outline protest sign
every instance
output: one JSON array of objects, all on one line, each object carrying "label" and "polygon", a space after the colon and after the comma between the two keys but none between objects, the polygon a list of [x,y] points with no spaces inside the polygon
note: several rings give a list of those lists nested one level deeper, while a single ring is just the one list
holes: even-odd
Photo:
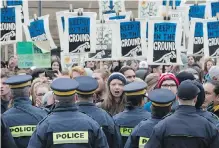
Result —
[{"label": "protest sign", "polygon": [[117,54],[120,59],[130,59],[143,58],[143,55],[146,55],[146,46],[145,42],[146,36],[145,31],[146,33],[146,22],[142,20],[129,21],[125,21],[125,20],[120,22],[120,43],[120,47],[121,47]]},{"label": "protest sign", "polygon": [[78,16],[78,13],[66,13],[64,17],[65,23],[65,28],[64,37],[65,44],[64,45],[64,52],[67,53],[94,53],[96,50],[96,13],[92,12],[83,12],[83,16]]},{"label": "protest sign", "polygon": [[162,1],[146,0],[139,0],[138,5],[138,17],[141,18],[148,18],[150,16],[157,16],[159,11],[159,6],[162,5]]},{"label": "protest sign", "polygon": [[34,66],[33,59],[34,55],[33,57],[33,43],[31,42],[19,42],[18,41],[17,46],[16,50],[17,48],[18,62],[18,68],[29,68],[33,66]]},{"label": "protest sign", "polygon": [[182,0],[162,0],[164,2],[162,3],[165,7],[167,3],[167,1],[169,1],[169,6],[174,6],[174,2],[175,2],[175,6],[180,6],[182,4]]},{"label": "protest sign", "polygon": [[107,14],[119,12],[125,12],[125,0],[100,0],[99,3],[99,18],[102,18],[103,14]]},{"label": "protest sign", "polygon": [[210,15],[208,16],[215,17],[218,12],[219,14],[219,1],[215,1],[215,2],[210,1]]},{"label": "protest sign", "polygon": [[52,38],[49,28],[49,15],[44,15],[46,16],[42,16],[35,19],[31,19],[29,25],[23,25],[27,41],[47,41],[47,39],[50,43],[50,48],[53,49],[57,48]]},{"label": "protest sign", "polygon": [[21,18],[22,23],[29,24],[29,16],[28,5],[28,1],[26,0],[6,0],[7,4],[8,7],[13,6],[11,7],[16,6],[20,6]]},{"label": "protest sign", "polygon": [[22,26],[21,19],[20,6],[15,6],[17,7],[9,7],[1,8],[0,13],[1,13],[0,24],[0,37],[1,35],[0,44],[2,45],[15,43],[22,40]]},{"label": "protest sign", "polygon": [[189,42],[188,49],[189,49],[187,54],[189,55],[198,56],[203,56],[204,54],[204,44],[203,27],[203,20],[201,19],[192,19],[191,22],[189,38]]},{"label": "protest sign", "polygon": [[18,63],[18,67],[21,68],[29,68],[33,66],[34,66],[37,68],[47,68],[51,67],[51,56],[49,42],[47,41],[39,41],[41,42],[45,42],[43,43],[35,42],[37,43],[29,42],[18,42],[17,45]]},{"label": "protest sign", "polygon": [[[64,15],[65,13],[71,11],[69,10],[64,10],[66,11],[62,11],[56,12],[56,16],[58,28],[59,38],[62,39],[64,38],[64,32],[65,26]],[[66,43],[62,41],[64,40],[60,40],[60,45],[62,50],[64,47],[64,45],[62,44]],[[74,9],[73,13],[74,12],[78,12],[79,10],[80,9],[83,11],[83,8],[79,8],[79,9]]]},{"label": "protest sign", "polygon": [[74,65],[80,65],[80,61],[82,57],[82,55],[78,54],[73,54],[71,53],[67,54],[61,53],[61,59],[62,67],[68,69],[69,69]]},{"label": "protest sign", "polygon": [[129,19],[132,13],[133,12],[129,11],[127,12],[121,12],[117,13],[103,14],[103,19],[107,21],[110,20],[120,20]]},{"label": "protest sign", "polygon": [[189,20],[191,20],[191,18],[200,18],[205,19],[203,18],[207,17],[207,11],[205,11],[206,9],[206,5],[191,5],[189,11]]},{"label": "protest sign", "polygon": [[119,23],[118,23],[114,21],[109,21],[105,22],[97,21],[96,40],[96,53],[90,53],[88,56],[89,60],[99,60],[97,61],[104,60],[111,60],[117,57],[117,50],[119,47],[117,43],[118,42],[116,39],[118,35],[119,37]]},{"label": "protest sign", "polygon": [[204,40],[205,38],[204,43],[205,41],[204,48],[205,56],[208,57],[208,56],[214,58],[219,57],[219,21],[215,19],[208,19],[210,20],[206,20],[204,24]]},{"label": "protest sign", "polygon": [[162,19],[164,18],[156,18],[158,19],[151,20],[149,21],[148,40],[148,50],[147,57],[148,63],[156,65],[159,65],[182,64],[180,56],[180,47],[181,43],[182,31],[181,25],[179,22],[179,20],[175,20],[171,19],[171,21],[166,21]]}]

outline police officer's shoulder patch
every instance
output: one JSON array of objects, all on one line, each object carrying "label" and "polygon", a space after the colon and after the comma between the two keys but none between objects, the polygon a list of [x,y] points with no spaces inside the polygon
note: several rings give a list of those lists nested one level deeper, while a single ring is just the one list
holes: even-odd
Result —
[{"label": "police officer's shoulder patch", "polygon": [[163,119],[167,118],[167,117],[172,115],[174,113],[171,112],[169,113],[165,116],[161,119]]}]

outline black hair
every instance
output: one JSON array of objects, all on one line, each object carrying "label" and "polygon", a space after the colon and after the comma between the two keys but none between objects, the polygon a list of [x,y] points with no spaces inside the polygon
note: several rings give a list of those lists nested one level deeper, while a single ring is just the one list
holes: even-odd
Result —
[{"label": "black hair", "polygon": [[215,85],[214,92],[216,95],[219,95],[219,84],[215,84],[213,83],[211,84]]},{"label": "black hair", "polygon": [[57,62],[59,65],[59,71],[62,72],[62,69],[60,60],[53,60],[51,63],[51,69],[52,71],[52,66],[54,62]]},{"label": "black hair", "polygon": [[130,110],[134,109],[136,107],[141,105],[143,98],[144,100],[144,95],[139,95],[141,96],[137,95],[139,96],[127,96],[126,99],[126,108]]},{"label": "black hair", "polygon": [[171,110],[171,105],[169,106],[163,107],[153,106],[153,103],[151,106],[151,112],[152,116],[154,116],[158,118],[162,118],[168,114]]}]

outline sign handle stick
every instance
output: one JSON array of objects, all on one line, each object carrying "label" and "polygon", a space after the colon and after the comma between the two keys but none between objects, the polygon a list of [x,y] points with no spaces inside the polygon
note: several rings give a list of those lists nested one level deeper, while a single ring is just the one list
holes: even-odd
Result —
[{"label": "sign handle stick", "polygon": [[8,61],[8,45],[5,45],[5,61]]}]

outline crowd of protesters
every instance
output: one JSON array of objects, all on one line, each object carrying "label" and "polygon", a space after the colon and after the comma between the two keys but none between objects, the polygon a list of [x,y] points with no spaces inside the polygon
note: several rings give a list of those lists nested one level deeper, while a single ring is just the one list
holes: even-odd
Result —
[{"label": "crowd of protesters", "polygon": [[[32,75],[29,96],[32,105],[44,111],[48,114],[52,113],[59,101],[54,95],[51,84],[58,79],[65,78],[76,80],[83,76],[90,77],[96,79],[98,85],[91,97],[93,104],[107,112],[112,118],[115,125],[119,127],[126,126],[123,119],[128,118],[134,119],[136,121],[125,120],[133,124],[131,128],[136,127],[135,132],[131,133],[135,136],[137,128],[140,128],[138,124],[143,120],[147,120],[153,115],[159,116],[159,121],[168,114],[172,114],[174,115],[180,105],[176,97],[172,102],[169,110],[164,107],[161,114],[157,113],[156,108],[153,104],[153,99],[150,100],[150,95],[153,91],[167,89],[177,97],[179,93],[180,84],[185,85],[183,82],[188,80],[195,81],[195,83],[199,89],[198,97],[195,103],[195,106],[198,114],[206,118],[216,126],[219,126],[219,66],[216,66],[216,62],[210,58],[206,58],[204,62],[197,61],[196,57],[189,56],[185,61],[184,66],[176,65],[167,65],[163,66],[159,65],[150,65],[145,61],[132,60],[124,61],[86,61],[84,67],[77,65],[72,66],[70,69],[63,69],[59,57],[55,56],[52,57],[51,68],[47,69],[32,67],[29,69],[18,69],[18,60],[16,56],[10,57],[8,62],[1,62],[1,114],[3,114],[14,107],[14,93],[6,82],[8,78],[18,75]],[[139,84],[144,83],[146,88],[145,94],[138,99],[125,95],[129,91],[126,85],[133,84],[131,87],[135,86],[134,83]],[[126,139],[122,138],[122,142],[116,146],[111,143],[107,138],[109,147],[131,147],[131,137],[126,137]],[[133,112],[137,107],[142,109],[144,111],[133,113]],[[33,147],[34,143],[29,143],[29,147]],[[153,147],[150,142],[149,142],[147,147]],[[19,146],[17,140],[15,140],[15,145]],[[83,98],[83,93],[77,96]],[[130,117],[125,114],[134,114]],[[7,122],[1,125],[7,126]],[[151,141],[156,142],[152,137]],[[161,97],[158,92],[157,97]],[[120,133],[123,137],[123,133]]]}]

